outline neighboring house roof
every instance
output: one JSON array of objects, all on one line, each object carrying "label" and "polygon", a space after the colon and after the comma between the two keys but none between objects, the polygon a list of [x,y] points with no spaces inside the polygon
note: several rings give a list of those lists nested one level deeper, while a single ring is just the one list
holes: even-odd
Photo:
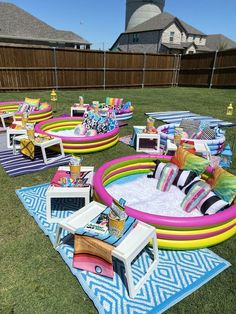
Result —
[{"label": "neighboring house roof", "polygon": [[190,25],[179,19],[178,19],[181,24],[188,34],[201,35],[199,36],[204,35],[206,36],[206,34],[195,28]]},{"label": "neighboring house roof", "polygon": [[166,43],[162,43],[162,45],[169,49],[174,49],[183,50],[186,48],[182,46],[184,45],[176,44]]},{"label": "neighboring house roof", "polygon": [[227,37],[221,34],[215,34],[211,35],[208,35],[206,39],[206,46],[212,50],[228,49],[235,48],[236,48],[236,42],[233,41]]},{"label": "neighboring house roof", "polygon": [[196,46],[195,47],[197,51],[202,51],[207,52],[212,51],[212,50],[205,46],[196,45],[194,42],[191,42],[187,43],[176,44],[168,43],[163,43],[161,44],[169,49],[176,49],[183,50],[187,49],[192,46]]},{"label": "neighboring house roof", "polygon": [[126,31],[126,33],[141,32],[145,31],[158,30],[162,30],[166,28],[171,24],[174,22],[176,22],[189,34],[201,35],[205,35],[205,34],[195,28],[191,26],[167,12],[165,12],[160,14],[142,23],[133,28]]},{"label": "neighboring house roof", "polygon": [[43,22],[22,9],[13,4],[2,2],[0,2],[0,38],[14,38],[19,39],[38,40],[62,42],[72,42],[75,44],[84,44],[89,45],[90,43],[88,41],[74,33],[69,31],[59,30],[56,29]]}]

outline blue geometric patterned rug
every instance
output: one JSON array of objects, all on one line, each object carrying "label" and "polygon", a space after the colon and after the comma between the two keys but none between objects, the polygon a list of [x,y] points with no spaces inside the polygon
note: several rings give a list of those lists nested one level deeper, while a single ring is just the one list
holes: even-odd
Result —
[{"label": "blue geometric patterned rug", "polygon": [[[113,279],[97,275],[89,272],[76,269],[72,267],[73,247],[73,239],[67,243],[60,246],[58,251],[87,294],[93,302],[99,313],[117,313],[121,314],[134,313],[162,313],[175,304],[192,293],[218,274],[230,266],[230,263],[220,257],[208,249],[204,249],[189,251],[175,251],[159,250],[160,261],[157,268],[134,299],[129,298],[125,282],[123,265],[119,262],[115,262],[115,276]],[[53,244],[55,240],[56,224],[49,224],[46,220],[45,194],[48,184],[44,184],[16,190],[17,195],[29,213],[35,220],[44,233],[49,237]],[[53,205],[55,209],[54,213],[60,217],[64,217],[72,213],[75,208],[79,206],[75,199],[62,199]],[[133,263],[135,281],[138,280],[144,271],[148,262],[149,255],[147,250]]]}]

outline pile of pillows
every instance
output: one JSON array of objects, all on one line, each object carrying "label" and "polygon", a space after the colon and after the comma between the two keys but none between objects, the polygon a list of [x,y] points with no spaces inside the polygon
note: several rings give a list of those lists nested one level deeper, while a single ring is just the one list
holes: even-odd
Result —
[{"label": "pile of pillows", "polygon": [[18,112],[24,113],[28,112],[26,113],[32,113],[30,112],[40,110],[40,98],[36,99],[26,97],[23,103],[19,105],[18,110]]},{"label": "pile of pillows", "polygon": [[84,118],[83,123],[78,125],[74,130],[74,134],[78,136],[94,136],[98,134],[103,134],[113,130],[117,127],[117,120],[110,117],[104,117],[100,116],[100,114],[91,110],[92,111],[89,111],[85,112],[83,118]]},{"label": "pile of pillows", "polygon": [[107,108],[111,107],[113,108],[115,113],[119,113],[124,111],[128,112],[133,110],[133,108],[130,101],[123,103],[123,98],[116,98],[106,97],[105,101],[105,105]]},{"label": "pile of pillows", "polygon": [[223,136],[225,132],[220,129],[221,128],[216,127],[212,129],[210,126],[209,122],[202,120],[204,121],[199,121],[188,119],[182,119],[180,123],[179,127],[183,129],[185,139],[186,138],[197,139],[206,140],[210,140],[218,138]]},{"label": "pile of pillows", "polygon": [[190,153],[180,146],[168,164],[158,160],[154,162],[157,164],[153,173],[154,174],[147,176],[158,179],[157,189],[163,192],[165,192],[169,190],[172,184],[176,186],[186,194],[181,204],[183,211],[190,212],[196,208],[204,215],[214,214],[227,208],[232,204],[236,197],[236,176],[226,171],[218,166],[214,168],[211,174],[206,181],[201,179],[201,176],[209,164],[208,160]]}]

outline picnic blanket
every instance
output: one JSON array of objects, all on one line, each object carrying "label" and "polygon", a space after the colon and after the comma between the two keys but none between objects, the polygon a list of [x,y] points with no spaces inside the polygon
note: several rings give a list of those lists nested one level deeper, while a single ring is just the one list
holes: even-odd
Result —
[{"label": "picnic blanket", "polygon": [[[16,176],[24,174],[31,173],[42,170],[57,166],[70,164],[69,163],[71,156],[72,155],[68,155],[48,164],[45,164],[42,157],[41,151],[36,150],[35,152],[35,156],[34,160],[29,159],[29,157],[25,156],[20,153],[16,153],[14,156],[12,150],[8,150],[0,151],[0,163],[3,167],[6,172],[9,176]],[[55,152],[50,151],[46,153],[48,157],[54,157],[56,156]]]},{"label": "picnic blanket", "polygon": [[236,124],[236,123],[229,122],[209,116],[206,116],[198,114],[193,113],[189,111],[168,111],[164,112],[150,112],[144,113],[148,116],[150,116],[155,119],[163,121],[169,124],[172,123],[180,123],[182,119],[187,118],[194,120],[203,121],[203,120],[209,122],[211,128],[217,126],[222,127],[228,127],[235,126]]},{"label": "picnic blanket", "polygon": [[[115,270],[115,275],[113,279],[79,269],[73,267],[74,242],[72,238],[71,240],[58,246],[58,252],[68,266],[71,272],[77,279],[88,296],[93,302],[99,314],[109,314],[114,313],[125,314],[129,313],[144,314],[162,313],[198,289],[220,273],[229,267],[230,263],[220,257],[208,249],[204,249],[188,251],[159,250],[159,255],[160,261],[157,268],[146,282],[134,299],[129,297],[124,274],[124,269],[123,265],[119,260],[115,260],[114,264]],[[45,194],[49,184],[43,184],[35,186],[23,188],[16,191],[17,195],[28,212],[38,225],[41,230],[48,236],[52,243],[55,243],[57,223],[48,223],[46,217],[46,203]],[[147,249],[135,259],[132,266],[135,281],[142,277],[146,270],[146,266],[150,261],[149,249]],[[73,212],[69,210],[72,206],[72,202],[68,198],[64,200],[60,198],[56,212],[57,217],[63,218]],[[48,259],[47,263],[50,263],[52,268],[53,261]],[[66,236],[67,232],[64,229],[62,236]],[[58,295],[57,298],[63,298],[63,295]],[[73,203],[77,200],[73,198]],[[172,312],[178,312],[173,309]]]}]

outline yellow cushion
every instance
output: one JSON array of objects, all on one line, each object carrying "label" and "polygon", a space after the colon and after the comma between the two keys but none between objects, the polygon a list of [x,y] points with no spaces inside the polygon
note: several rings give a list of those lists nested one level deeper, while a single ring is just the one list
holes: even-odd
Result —
[{"label": "yellow cushion", "polygon": [[39,106],[40,102],[40,98],[35,99],[26,97],[24,102],[31,106],[32,106],[36,108]]}]

